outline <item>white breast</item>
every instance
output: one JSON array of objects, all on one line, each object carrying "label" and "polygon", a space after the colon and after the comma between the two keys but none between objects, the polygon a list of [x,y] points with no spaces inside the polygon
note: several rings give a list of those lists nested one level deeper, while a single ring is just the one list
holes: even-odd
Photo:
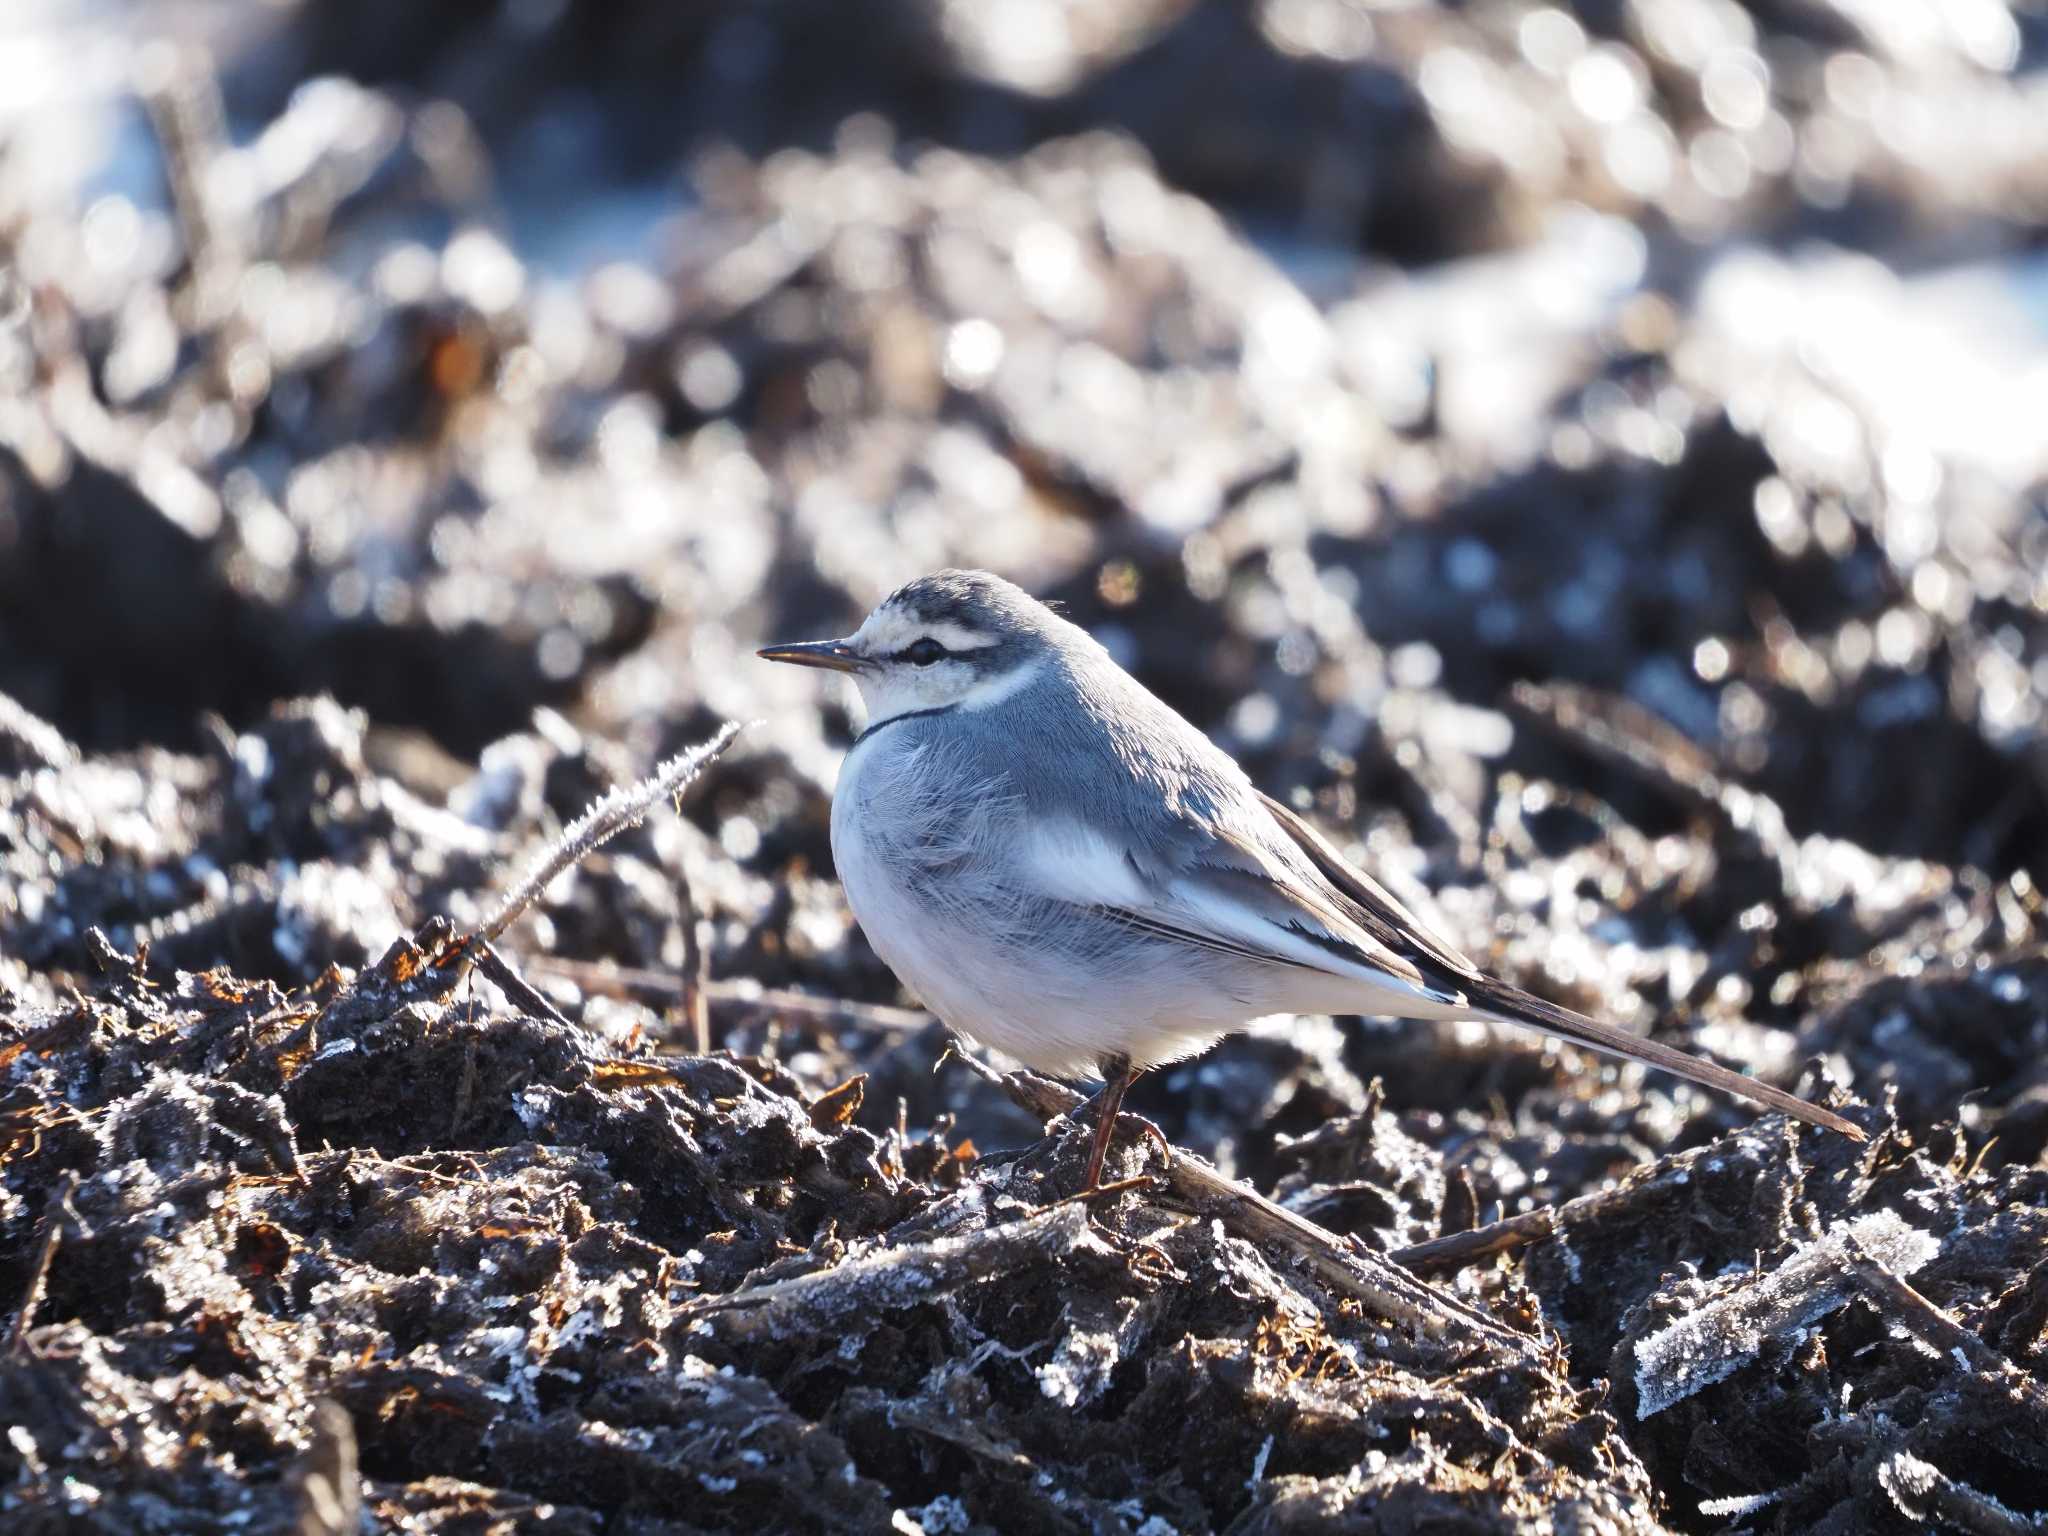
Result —
[{"label": "white breast", "polygon": [[972,979],[987,969],[977,965],[977,911],[995,897],[984,875],[1001,818],[1011,809],[1005,784],[966,782],[956,760],[899,727],[858,743],[843,765],[832,808],[832,845],[838,872],[854,915],[876,952],[920,999],[950,1026],[993,1043],[990,998]]}]

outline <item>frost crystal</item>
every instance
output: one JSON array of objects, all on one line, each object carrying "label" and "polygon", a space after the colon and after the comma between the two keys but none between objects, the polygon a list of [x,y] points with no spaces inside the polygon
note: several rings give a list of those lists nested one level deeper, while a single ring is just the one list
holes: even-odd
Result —
[{"label": "frost crystal", "polygon": [[1731,1375],[1755,1358],[1766,1341],[1808,1326],[1843,1305],[1854,1289],[1848,1273],[1851,1240],[1898,1275],[1910,1276],[1937,1254],[1939,1243],[1889,1211],[1880,1211],[1838,1226],[1814,1242],[1799,1246],[1774,1272],[1753,1279],[1636,1344],[1638,1419],[1645,1419]]},{"label": "frost crystal", "polygon": [[1774,1504],[1783,1496],[1783,1489],[1747,1495],[1736,1495],[1702,1501],[1697,1507],[1702,1514],[1721,1519],[1736,1519],[1753,1514]]},{"label": "frost crystal", "polygon": [[948,1536],[952,1533],[964,1533],[972,1528],[972,1519],[964,1505],[953,1495],[941,1495],[916,1512],[916,1517],[923,1530],[933,1536]]}]

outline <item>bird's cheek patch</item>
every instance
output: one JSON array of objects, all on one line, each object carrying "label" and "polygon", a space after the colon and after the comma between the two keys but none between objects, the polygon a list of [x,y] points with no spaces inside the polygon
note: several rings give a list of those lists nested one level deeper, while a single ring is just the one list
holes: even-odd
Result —
[{"label": "bird's cheek patch", "polygon": [[1020,692],[1032,682],[1038,670],[1036,663],[1027,663],[974,683],[960,697],[961,708],[972,711],[982,711],[1002,703]]}]

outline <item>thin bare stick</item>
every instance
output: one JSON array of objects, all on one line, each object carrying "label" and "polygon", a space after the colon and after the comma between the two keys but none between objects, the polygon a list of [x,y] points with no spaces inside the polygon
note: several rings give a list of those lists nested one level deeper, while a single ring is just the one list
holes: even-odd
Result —
[{"label": "thin bare stick", "polygon": [[1176,1155],[1168,1177],[1174,1189],[1201,1214],[1217,1216],[1249,1238],[1273,1241],[1299,1255],[1327,1286],[1347,1294],[1378,1315],[1413,1327],[1429,1336],[1493,1348],[1518,1359],[1533,1358],[1538,1348],[1537,1340],[1511,1331],[1463,1302],[1391,1263],[1384,1255],[1350,1243],[1322,1227],[1278,1205],[1247,1186],[1224,1177],[1204,1161],[1183,1150]]},{"label": "thin bare stick", "polygon": [[7,1351],[9,1358],[23,1351],[34,1313],[41,1300],[43,1289],[67,1219],[76,1219],[68,1204],[79,1183],[76,1172],[66,1174],[52,1193],[44,1208],[42,1237],[30,1271],[28,1285],[9,1332]]},{"label": "thin bare stick", "polygon": [[[404,1159],[387,1159],[354,1147],[344,1147],[302,1154],[302,1161],[360,1161],[374,1166],[393,1169],[419,1177],[458,1187],[473,1185],[474,1181],[459,1179],[432,1169],[424,1168]],[[244,1179],[243,1183],[255,1183],[264,1181]]]},{"label": "thin bare stick", "polygon": [[933,1016],[921,1010],[845,999],[821,997],[785,989],[762,989],[745,982],[731,982],[712,979],[705,988],[709,999],[731,1005],[753,1006],[789,1013],[841,1021],[886,1032],[911,1033],[933,1024]]},{"label": "thin bare stick", "polygon": [[510,1001],[528,1015],[546,1019],[564,1027],[574,1027],[547,998],[526,981],[487,939],[479,937],[473,946],[475,967],[503,990]]},{"label": "thin bare stick", "polygon": [[1149,1176],[1142,1175],[1105,1184],[1099,1184],[1053,1202],[1044,1209],[1051,1209],[1070,1204],[1095,1204],[1129,1192],[1152,1189],[1156,1181]]},{"label": "thin bare stick", "polygon": [[[1323,1282],[1377,1314],[1434,1337],[1481,1345],[1521,1358],[1533,1357],[1538,1342],[1503,1327],[1482,1313],[1390,1263],[1385,1256],[1361,1248],[1277,1204],[1247,1186],[1224,1177],[1206,1162],[1183,1149],[1175,1149],[1165,1177],[1171,1192],[1198,1213],[1218,1218],[1250,1240],[1276,1243],[1303,1259]],[[1027,1071],[1001,1073],[964,1053],[955,1053],[973,1072],[1002,1089],[1018,1105],[1048,1121],[1066,1115],[1086,1101],[1078,1092]]]},{"label": "thin bare stick", "polygon": [[1999,1382],[2048,1426],[2048,1390],[1919,1292],[1852,1236],[1847,1240],[1848,1270],[1859,1286],[1884,1310],[1894,1314],[1916,1337],[1945,1356],[1964,1361],[1980,1374]]},{"label": "thin bare stick", "polygon": [[711,1038],[708,1001],[709,963],[698,932],[698,919],[687,870],[679,867],[676,882],[683,953],[680,977],[680,1005],[698,1055],[709,1055],[711,1048]]},{"label": "thin bare stick", "polygon": [[[1725,1155],[1725,1145],[1717,1142],[1666,1157],[1628,1173],[1615,1184],[1551,1206],[1540,1207],[1478,1227],[1394,1250],[1388,1257],[1416,1272],[1452,1270],[1564,1234],[1579,1221],[1596,1221],[1654,1196],[1657,1192],[1686,1184],[1699,1162]],[[1754,1126],[1738,1135],[1767,1134]]]},{"label": "thin bare stick", "polygon": [[1555,1233],[1568,1206],[1546,1206],[1482,1226],[1393,1250],[1388,1256],[1391,1260],[1416,1273],[1459,1269],[1487,1258],[1546,1239]]},{"label": "thin bare stick", "polygon": [[710,741],[672,757],[641,781],[615,790],[596,801],[537,858],[476,933],[483,940],[496,940],[555,877],[626,827],[638,824],[660,801],[680,796],[709,763],[724,751],[742,727],[729,721]]}]

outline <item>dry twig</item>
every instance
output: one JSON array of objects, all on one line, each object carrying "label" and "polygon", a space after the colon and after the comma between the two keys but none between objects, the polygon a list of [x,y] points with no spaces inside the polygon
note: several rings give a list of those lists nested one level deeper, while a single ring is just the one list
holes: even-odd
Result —
[{"label": "dry twig", "polygon": [[1577,1224],[1598,1222],[1645,1198],[1661,1187],[1686,1183],[1699,1161],[1720,1155],[1717,1143],[1709,1143],[1632,1171],[1614,1184],[1551,1206],[1541,1207],[1479,1226],[1394,1250],[1389,1258],[1418,1273],[1454,1270],[1564,1234]]},{"label": "dry twig", "polygon": [[638,824],[659,802],[679,796],[711,762],[725,750],[742,727],[729,721],[710,741],[672,757],[641,781],[615,790],[596,801],[537,858],[478,930],[476,937],[486,941],[498,939],[560,872],[576,863],[624,828]]},{"label": "dry twig", "polygon": [[48,1199],[43,1214],[43,1233],[31,1268],[25,1293],[10,1329],[6,1353],[10,1357],[17,1356],[24,1348],[34,1313],[41,1300],[43,1289],[67,1220],[75,1220],[76,1216],[70,1207],[70,1200],[77,1187],[78,1177],[74,1171],[65,1175]]},{"label": "dry twig", "polygon": [[2048,1435],[2048,1390],[1970,1330],[1961,1325],[1851,1236],[1847,1244],[1848,1269],[1851,1276],[1880,1309],[1892,1314],[1919,1339],[1937,1351],[2002,1384],[2020,1404],[2036,1416],[2044,1433]]},{"label": "dry twig", "polygon": [[[1218,1218],[1252,1241],[1277,1243],[1303,1260],[1326,1285],[1354,1299],[1374,1313],[1434,1337],[1455,1339],[1525,1359],[1536,1351],[1536,1341],[1509,1330],[1468,1305],[1393,1265],[1383,1256],[1357,1246],[1277,1204],[1247,1186],[1226,1178],[1190,1152],[1176,1148],[1165,1176],[1170,1191],[1197,1213]],[[1069,1113],[1086,1101],[1078,1092],[1026,1071],[1002,1073],[960,1052],[955,1054],[980,1076],[1002,1088],[1016,1104],[1048,1121]]]},{"label": "dry twig", "polygon": [[512,1003],[530,1016],[543,1018],[565,1027],[573,1027],[554,1005],[536,989],[500,954],[487,938],[479,936],[471,947],[471,957],[478,970],[501,988]]},{"label": "dry twig", "polygon": [[1555,1233],[1573,1207],[1594,1201],[1599,1196],[1584,1196],[1558,1206],[1546,1206],[1478,1227],[1393,1250],[1387,1257],[1416,1273],[1461,1269],[1473,1263],[1547,1239]]},{"label": "dry twig", "polygon": [[686,1318],[721,1316],[720,1330],[739,1338],[752,1338],[792,1328],[825,1332],[899,1302],[931,1300],[971,1281],[1019,1268],[1037,1257],[1093,1250],[1107,1260],[1115,1255],[1092,1231],[1083,1205],[1061,1202],[1016,1220],[966,1233],[898,1247],[878,1248],[826,1269],[694,1302],[683,1311]]},{"label": "dry twig", "polygon": [[[724,751],[742,727],[729,721],[710,741],[672,757],[642,780],[615,790],[596,801],[537,857],[480,927],[444,952],[450,963],[475,966],[502,989],[513,1004],[529,1014],[568,1027],[570,1023],[492,944],[562,871],[579,862],[625,827],[638,824],[662,799],[677,800],[702,771]],[[686,948],[694,945],[694,923],[686,909]],[[699,1034],[700,1044],[708,1035],[708,1024]],[[689,906],[686,886],[682,900]]]}]

